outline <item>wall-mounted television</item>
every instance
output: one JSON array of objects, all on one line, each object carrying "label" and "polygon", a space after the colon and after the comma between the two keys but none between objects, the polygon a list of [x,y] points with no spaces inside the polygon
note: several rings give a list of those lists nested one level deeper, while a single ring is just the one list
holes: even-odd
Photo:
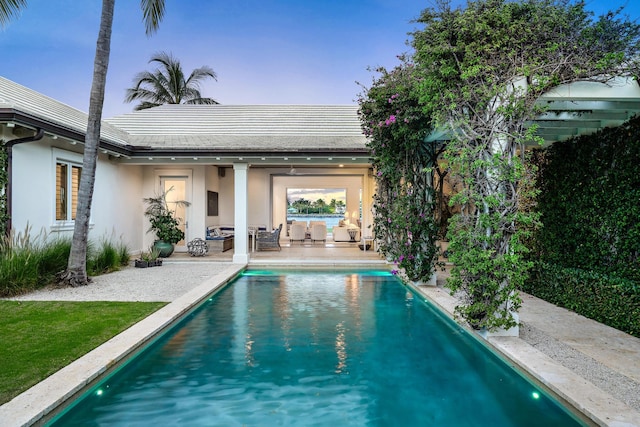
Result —
[{"label": "wall-mounted television", "polygon": [[210,216],[218,216],[218,192],[212,191],[207,191],[207,215]]}]

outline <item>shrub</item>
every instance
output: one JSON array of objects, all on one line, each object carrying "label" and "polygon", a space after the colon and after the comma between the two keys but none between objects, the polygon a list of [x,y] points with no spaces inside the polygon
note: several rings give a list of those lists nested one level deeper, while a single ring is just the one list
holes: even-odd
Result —
[{"label": "shrub", "polygon": [[[55,283],[57,274],[66,269],[71,247],[70,239],[64,238],[47,240],[44,231],[32,238],[29,226],[24,232],[5,237],[0,242],[0,297],[8,297],[26,293],[46,286]],[[96,251],[90,243],[88,250],[87,269],[89,275],[97,275],[107,273],[118,269],[129,262],[128,248],[123,243],[115,244],[108,240],[104,239]]]},{"label": "shrub", "polygon": [[538,262],[530,273],[530,279],[523,284],[522,290],[554,304],[564,307],[584,316],[640,338],[640,287],[633,281],[627,279],[575,268],[567,268],[553,264]]},{"label": "shrub", "polygon": [[87,272],[89,276],[94,276],[116,271],[121,267],[128,265],[130,258],[127,246],[123,242],[115,243],[110,239],[103,238],[97,250],[91,241],[87,251]]},{"label": "shrub", "polygon": [[[28,225],[24,232],[3,237],[0,246],[0,296],[10,296],[26,292],[49,284],[57,271],[54,267],[59,264],[59,259],[62,255],[62,266],[65,266],[68,255],[68,250],[65,255],[62,243],[53,242],[48,245],[43,244],[46,237],[42,232],[33,238]],[[49,270],[53,273],[48,274]]]},{"label": "shrub", "polygon": [[637,166],[640,162],[640,138],[636,138],[640,130],[640,117],[636,117],[617,128],[608,128],[592,135],[580,137],[557,143],[550,147],[539,160],[539,171],[540,195],[538,199],[538,207],[544,226],[535,235],[535,256],[548,263],[591,270],[632,280],[640,285],[640,191],[640,176]]}]

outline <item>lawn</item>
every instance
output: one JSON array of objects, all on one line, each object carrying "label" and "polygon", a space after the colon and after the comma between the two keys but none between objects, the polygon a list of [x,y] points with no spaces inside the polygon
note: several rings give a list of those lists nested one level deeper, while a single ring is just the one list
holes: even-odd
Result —
[{"label": "lawn", "polygon": [[88,302],[44,301],[0,301],[0,393],[0,404],[4,403],[101,344],[166,304],[161,302]]}]

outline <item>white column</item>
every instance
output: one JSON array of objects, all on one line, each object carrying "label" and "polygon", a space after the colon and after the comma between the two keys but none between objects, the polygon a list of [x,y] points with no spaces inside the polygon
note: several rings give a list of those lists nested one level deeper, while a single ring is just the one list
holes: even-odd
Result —
[{"label": "white column", "polygon": [[234,163],[234,199],[235,203],[234,214],[234,248],[233,263],[247,264],[249,262],[248,243],[248,221],[247,217],[248,213],[248,163]]}]

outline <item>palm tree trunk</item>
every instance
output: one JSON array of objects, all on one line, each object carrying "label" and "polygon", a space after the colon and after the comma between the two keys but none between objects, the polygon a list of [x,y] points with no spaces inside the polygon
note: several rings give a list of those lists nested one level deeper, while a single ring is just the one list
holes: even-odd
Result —
[{"label": "palm tree trunk", "polygon": [[84,148],[83,163],[78,192],[78,202],[70,256],[67,271],[59,278],[64,283],[73,286],[87,285],[89,281],[86,270],[86,264],[89,224],[91,213],[91,206],[95,180],[95,175],[100,137],[101,121],[110,51],[110,46],[115,0],[103,0],[100,26],[95,55],[93,78],[90,99],[87,130]]}]

